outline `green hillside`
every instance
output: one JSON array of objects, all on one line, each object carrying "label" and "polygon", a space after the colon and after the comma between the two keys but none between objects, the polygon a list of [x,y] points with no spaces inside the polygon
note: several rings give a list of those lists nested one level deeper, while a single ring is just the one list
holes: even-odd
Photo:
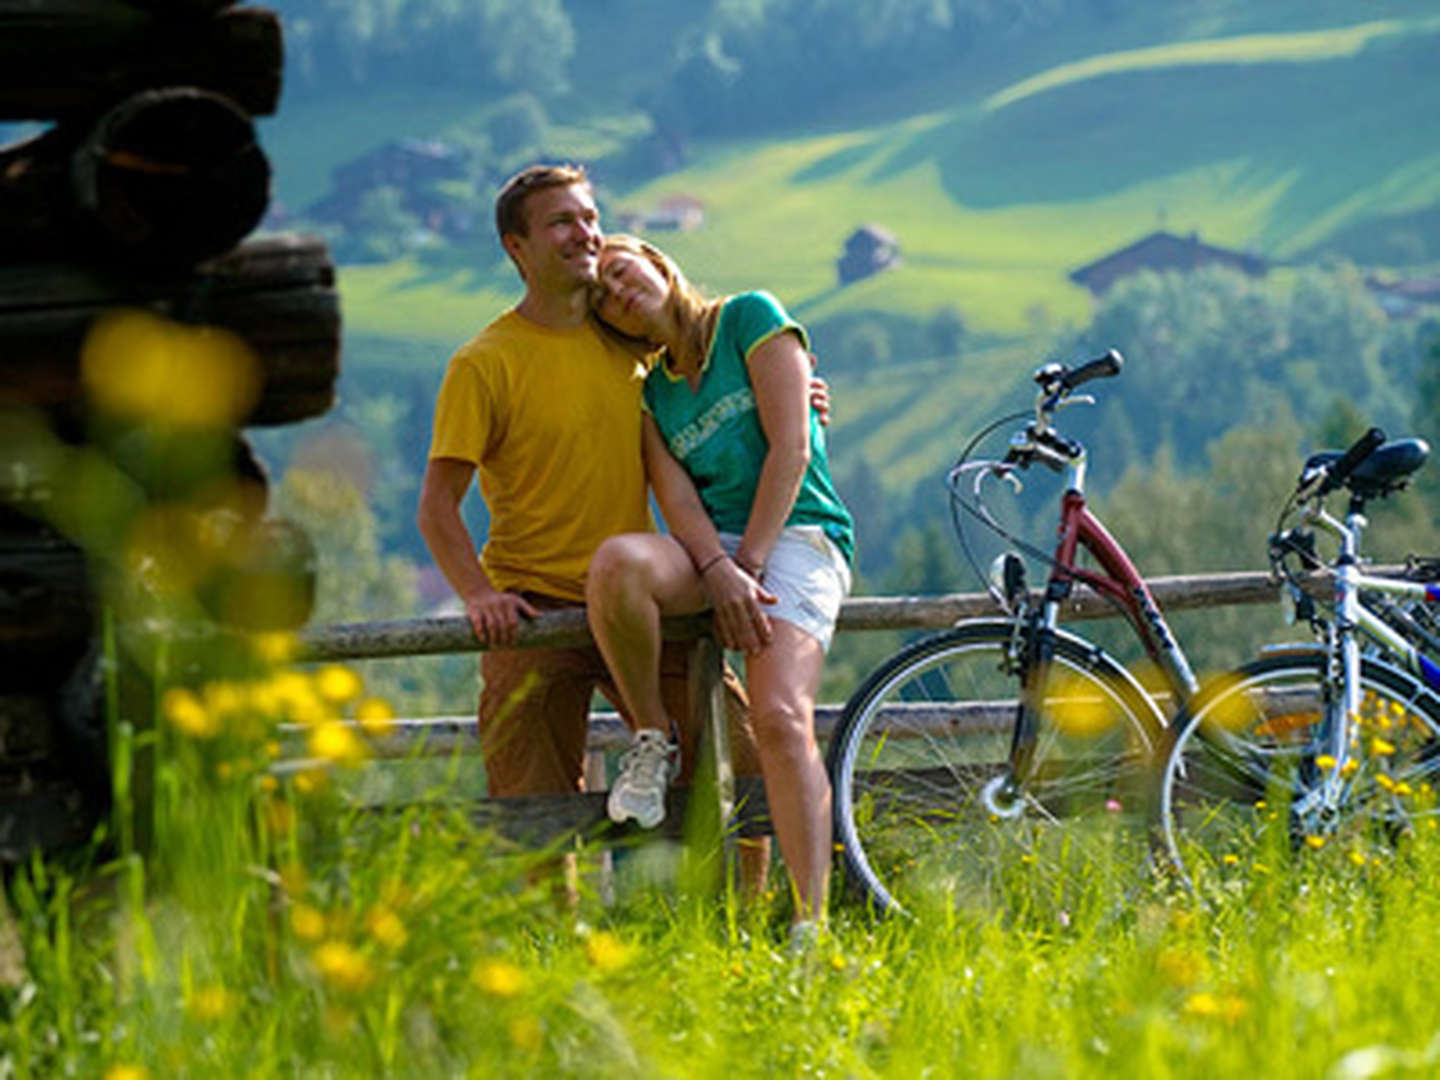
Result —
[{"label": "green hillside", "polygon": [[[1312,32],[1258,34],[1160,45],[1101,54],[1016,78],[923,115],[863,128],[758,141],[713,141],[694,147],[693,165],[637,187],[604,190],[610,208],[646,209],[668,194],[687,192],[706,203],[705,227],[657,237],[699,281],[720,292],[763,282],[811,321],[854,309],[923,313],[954,302],[974,330],[1007,335],[1026,333],[1040,316],[1052,323],[1084,321],[1089,298],[1066,279],[1069,271],[1160,226],[1282,259],[1315,246],[1330,234],[1372,217],[1420,208],[1440,200],[1440,152],[1432,141],[1440,94],[1433,56],[1440,52],[1440,21],[1433,17],[1377,21]],[[454,340],[482,322],[516,293],[508,266],[430,275],[401,264],[345,270],[346,321],[364,331]],[[835,287],[834,261],[847,234],[865,221],[880,223],[900,237],[904,267],[845,289]],[[614,127],[570,130],[571,146],[595,149],[618,139]]]}]

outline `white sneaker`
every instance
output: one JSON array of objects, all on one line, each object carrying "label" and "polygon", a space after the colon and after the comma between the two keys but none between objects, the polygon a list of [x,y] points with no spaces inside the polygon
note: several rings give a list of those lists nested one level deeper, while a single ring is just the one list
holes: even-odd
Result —
[{"label": "white sneaker", "polygon": [[611,820],[619,823],[633,817],[640,827],[649,829],[661,824],[665,815],[665,793],[673,767],[672,760],[676,749],[659,730],[643,729],[637,733],[631,748],[621,757],[619,775],[611,787],[607,801],[607,813]]}]

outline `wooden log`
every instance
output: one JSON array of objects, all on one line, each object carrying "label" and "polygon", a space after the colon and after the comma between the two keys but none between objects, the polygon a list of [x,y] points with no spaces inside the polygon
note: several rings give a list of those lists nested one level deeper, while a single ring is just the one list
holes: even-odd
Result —
[{"label": "wooden log", "polygon": [[84,554],[76,545],[41,523],[0,506],[0,656],[0,693],[51,690],[69,674],[85,652],[93,636],[98,611]]},{"label": "wooden log", "polygon": [[270,165],[258,143],[251,118],[225,97],[191,87],[142,92],[122,101],[92,125],[67,125],[0,151],[0,255],[5,262],[73,257],[151,264],[187,266],[230,249],[259,223],[269,200]]},{"label": "wooden log", "polygon": [[[300,637],[303,660],[355,659],[481,651],[465,617],[449,617],[336,624],[306,628]],[[843,603],[836,628],[842,631],[945,629],[960,620],[1004,614],[989,594],[979,593],[928,597],[854,597]],[[1280,588],[1265,571],[1160,577],[1146,581],[1164,610],[1168,611],[1275,602]],[[584,644],[590,641],[583,611],[547,613],[522,625],[516,642],[519,647]],[[1078,620],[1115,617],[1118,613],[1113,605],[1082,586],[1065,606],[1065,617]],[[667,639],[687,639],[708,626],[708,614],[664,621]],[[1320,571],[1310,577],[1306,586],[1319,595],[1330,588],[1330,575]],[[1397,567],[1377,567],[1374,573],[1398,573]]]},{"label": "wooden log", "polygon": [[[216,13],[174,17],[176,4],[150,0],[143,6],[118,0],[0,0],[0,120],[44,120],[92,116],[126,95],[160,87],[196,86],[231,97],[249,115],[271,115],[278,104],[283,70],[283,40],[279,17],[273,12],[255,7],[230,7]],[[172,11],[144,10],[169,6]]]},{"label": "wooden log", "polygon": [[94,321],[115,307],[141,308],[189,324],[220,326],[235,332],[253,348],[262,377],[259,396],[242,425],[282,424],[323,414],[332,405],[340,361],[340,316],[332,263],[323,243],[312,238],[283,235],[258,239],[187,271],[149,269],[130,272],[73,262],[0,267],[0,405],[60,406],[81,400],[81,347]]}]

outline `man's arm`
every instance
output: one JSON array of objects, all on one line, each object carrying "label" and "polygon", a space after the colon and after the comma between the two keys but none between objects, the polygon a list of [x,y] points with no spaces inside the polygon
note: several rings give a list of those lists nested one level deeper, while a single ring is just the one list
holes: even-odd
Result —
[{"label": "man's arm", "polygon": [[474,476],[475,466],[469,462],[452,458],[433,458],[428,461],[423,480],[416,522],[436,564],[462,601],[476,636],[481,644],[503,646],[513,643],[521,616],[534,617],[539,614],[527,601],[515,594],[496,590],[476,557],[476,545],[460,513],[461,504]]}]

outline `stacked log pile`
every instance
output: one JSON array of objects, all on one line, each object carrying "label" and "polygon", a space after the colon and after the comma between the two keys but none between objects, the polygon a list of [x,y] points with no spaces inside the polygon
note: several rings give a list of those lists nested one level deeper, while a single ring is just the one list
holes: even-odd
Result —
[{"label": "stacked log pile", "polygon": [[254,118],[275,111],[281,87],[282,34],[276,14],[222,0],[0,0],[0,120],[47,123],[44,133],[0,149],[0,654],[0,863],[88,840],[112,800],[108,701],[124,685],[147,713],[151,673],[124,657],[116,623],[154,614],[170,568],[153,550],[167,550],[188,574],[183,600],[214,624],[284,630],[305,621],[313,593],[313,557],[303,533],[267,517],[267,478],[243,432],[249,426],[287,424],[325,413],[333,402],[339,362],[339,314],[332,261],[320,242],[297,236],[248,237],[269,205],[270,165],[256,137]]}]

